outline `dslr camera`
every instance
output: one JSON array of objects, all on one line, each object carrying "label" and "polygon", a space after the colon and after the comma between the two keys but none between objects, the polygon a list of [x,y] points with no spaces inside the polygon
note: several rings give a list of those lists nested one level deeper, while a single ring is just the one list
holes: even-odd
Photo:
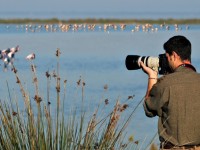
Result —
[{"label": "dslr camera", "polygon": [[162,75],[168,74],[172,72],[170,67],[169,66],[167,58],[165,54],[159,54],[159,56],[158,57],[146,56],[133,55],[129,55],[127,56],[125,61],[126,67],[129,70],[136,70],[141,68],[139,62],[142,61],[146,66],[151,68],[152,69],[156,71],[158,71],[159,74]]}]

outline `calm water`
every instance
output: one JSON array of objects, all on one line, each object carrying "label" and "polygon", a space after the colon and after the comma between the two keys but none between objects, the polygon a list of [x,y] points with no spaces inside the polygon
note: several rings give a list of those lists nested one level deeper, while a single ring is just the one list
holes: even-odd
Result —
[{"label": "calm water", "polygon": [[[152,31],[144,32],[141,30],[132,33],[133,25],[128,26],[125,30],[118,29],[118,30],[109,29],[105,31],[101,27],[96,26],[94,31],[89,31],[82,28],[76,31],[70,29],[68,32],[63,32],[59,30],[56,32],[47,31],[43,29],[39,30],[26,30],[25,26],[7,25],[0,25],[0,49],[4,49],[18,45],[20,46],[20,51],[16,54],[16,58],[14,63],[23,82],[25,87],[30,93],[32,98],[34,95],[34,91],[32,85],[31,73],[30,68],[30,63],[24,58],[29,54],[33,52],[37,55],[34,63],[37,67],[37,73],[40,86],[40,94],[44,97],[46,97],[46,81],[45,72],[48,71],[53,72],[56,67],[56,61],[55,52],[58,47],[61,51],[60,62],[60,72],[61,80],[67,80],[67,97],[66,114],[71,106],[75,106],[79,107],[81,102],[81,89],[77,87],[76,83],[81,77],[86,84],[84,91],[84,100],[88,108],[89,112],[93,112],[101,100],[108,99],[110,103],[107,107],[105,111],[111,110],[117,98],[122,102],[126,101],[128,96],[135,95],[134,99],[129,101],[130,106],[126,113],[128,115],[143,97],[146,91],[147,77],[141,70],[132,71],[128,71],[125,66],[125,59],[127,55],[132,54],[147,56],[158,56],[158,54],[164,53],[162,45],[166,41],[171,37],[175,35],[184,35],[191,41],[193,50],[192,55],[193,63],[197,70],[200,71],[200,66],[199,59],[200,53],[199,48],[200,30],[200,26],[189,26],[190,28],[186,30],[186,26],[181,26],[182,28],[176,31],[174,26],[171,26],[170,30],[160,29],[158,25],[153,25],[159,28],[158,32]],[[144,114],[142,106],[141,104],[139,108],[135,113],[133,118],[129,125],[128,134],[134,135],[134,139],[140,141],[141,145],[145,145],[148,144],[157,131],[157,118],[147,118]],[[19,103],[23,105],[23,101],[20,98],[20,91],[16,83],[13,73],[9,71],[5,72],[4,73],[1,62],[0,75],[0,82],[1,100],[8,100],[8,90],[6,87],[6,80],[8,81],[10,90],[15,93],[13,96],[17,95]],[[54,79],[52,79],[51,89],[53,92],[55,88]],[[103,88],[106,83],[108,86],[108,90],[106,93]],[[52,100],[51,102],[54,107],[56,102],[53,99],[53,95],[51,95]],[[158,142],[157,137],[154,141]]]}]

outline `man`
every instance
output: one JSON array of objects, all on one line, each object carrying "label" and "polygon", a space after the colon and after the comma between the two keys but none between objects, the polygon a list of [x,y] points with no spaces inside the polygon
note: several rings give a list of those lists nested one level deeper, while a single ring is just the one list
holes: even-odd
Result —
[{"label": "man", "polygon": [[200,74],[198,74],[194,68],[191,63],[191,44],[189,40],[183,36],[174,36],[167,41],[164,45],[165,52],[168,62],[169,67],[171,68],[172,72],[159,78],[157,72],[146,66],[141,62],[139,62],[144,72],[148,74],[148,85],[144,103],[144,109],[147,116],[150,117],[159,116],[158,124],[158,128],[159,138],[161,143],[160,148],[163,149],[200,149]]}]

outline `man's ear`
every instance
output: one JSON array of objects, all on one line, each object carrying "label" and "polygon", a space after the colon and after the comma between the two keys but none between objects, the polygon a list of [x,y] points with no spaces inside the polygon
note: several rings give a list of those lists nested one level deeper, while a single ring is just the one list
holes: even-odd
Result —
[{"label": "man's ear", "polygon": [[180,59],[180,56],[174,51],[172,51],[172,56],[174,60]]}]

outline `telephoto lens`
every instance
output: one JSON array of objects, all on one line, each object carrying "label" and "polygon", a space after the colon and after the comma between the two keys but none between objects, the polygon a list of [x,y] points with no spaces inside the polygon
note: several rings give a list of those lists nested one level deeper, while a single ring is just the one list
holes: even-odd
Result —
[{"label": "telephoto lens", "polygon": [[146,56],[141,56],[143,57],[136,55],[128,55],[126,58],[126,66],[128,70],[136,70],[141,68],[139,62],[141,62],[141,61],[147,66],[151,68],[156,71],[158,71],[159,65],[159,59],[158,57]]},{"label": "telephoto lens", "polygon": [[159,74],[167,74],[172,73],[172,71],[170,67],[169,66],[168,61],[165,54],[160,54],[159,57],[146,56],[132,55],[128,55],[125,60],[125,64],[127,69],[130,70],[136,70],[141,68],[139,62],[141,62],[141,60],[144,64],[145,65],[156,71],[158,71]]}]

